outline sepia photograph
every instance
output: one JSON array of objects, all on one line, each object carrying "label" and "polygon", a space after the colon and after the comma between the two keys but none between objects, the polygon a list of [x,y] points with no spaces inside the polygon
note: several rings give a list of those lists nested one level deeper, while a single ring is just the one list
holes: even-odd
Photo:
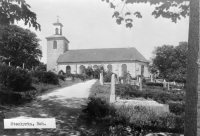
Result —
[{"label": "sepia photograph", "polygon": [[200,0],[0,0],[0,136],[200,136],[200,103],[198,96],[200,89],[200,70],[199,33],[200,27],[199,20]]}]

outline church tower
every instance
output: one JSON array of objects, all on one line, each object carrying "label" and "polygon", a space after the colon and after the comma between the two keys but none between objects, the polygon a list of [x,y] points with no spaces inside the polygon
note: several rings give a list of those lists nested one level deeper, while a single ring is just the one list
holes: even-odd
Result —
[{"label": "church tower", "polygon": [[54,35],[47,37],[46,36],[47,42],[47,71],[49,71],[49,70],[58,72],[57,69],[57,61],[58,57],[64,53],[64,52],[68,51],[68,47],[69,41],[63,36],[62,35],[62,29],[63,25],[60,23],[58,18],[57,17],[57,22],[55,23],[53,23],[54,29]]}]

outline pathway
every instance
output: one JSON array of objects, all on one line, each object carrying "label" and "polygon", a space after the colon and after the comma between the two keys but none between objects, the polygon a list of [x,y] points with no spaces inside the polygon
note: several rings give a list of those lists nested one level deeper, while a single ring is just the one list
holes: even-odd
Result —
[{"label": "pathway", "polygon": [[11,110],[10,112],[6,113],[5,118],[45,118],[43,117],[52,118],[56,118],[56,129],[18,129],[4,130],[4,135],[7,136],[17,135],[22,136],[36,136],[38,135],[43,136],[41,135],[47,136],[45,135],[52,136],[58,135],[60,136],[81,135],[81,131],[78,131],[85,128],[78,128],[76,127],[77,119],[80,113],[82,108],[86,103],[86,101],[89,95],[91,86],[97,81],[95,80],[91,80],[83,83],[79,83],[71,86],[55,90],[47,94],[38,97],[37,100],[25,105],[22,107],[18,107]]}]

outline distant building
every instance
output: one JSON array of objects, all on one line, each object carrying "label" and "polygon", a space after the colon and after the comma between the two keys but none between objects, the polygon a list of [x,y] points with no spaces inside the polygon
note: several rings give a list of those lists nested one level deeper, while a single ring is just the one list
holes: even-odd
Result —
[{"label": "distant building", "polygon": [[62,35],[62,29],[63,25],[58,21],[55,23],[53,23],[55,32],[54,36],[46,37],[47,41],[47,71],[50,71],[49,70],[58,72],[62,70],[67,73],[78,74],[82,74],[86,71],[83,69],[89,66],[93,68],[94,69],[101,65],[102,66],[103,66],[106,71],[109,71],[115,73],[119,76],[121,76],[125,73],[128,72],[130,73],[132,77],[136,77],[138,75],[144,75],[144,76],[149,78],[150,74],[148,70],[148,62],[141,53],[137,51],[137,49],[133,47],[129,48],[115,48],[93,49],[85,49],[73,50],[69,50],[69,41],[63,36]]}]

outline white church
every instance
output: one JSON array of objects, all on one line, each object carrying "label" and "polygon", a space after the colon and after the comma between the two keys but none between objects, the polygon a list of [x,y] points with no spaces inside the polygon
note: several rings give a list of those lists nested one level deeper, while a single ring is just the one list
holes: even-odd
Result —
[{"label": "white church", "polygon": [[148,68],[149,63],[140,52],[138,52],[136,48],[132,47],[128,48],[114,48],[92,49],[86,49],[70,50],[69,47],[69,41],[66,37],[62,36],[62,29],[63,25],[57,20],[57,22],[53,24],[55,32],[55,34],[46,38],[47,40],[47,71],[56,71],[57,73],[61,70],[62,70],[67,73],[78,74],[82,74],[85,72],[84,68],[91,67],[94,69],[98,67],[99,66],[103,66],[105,70],[111,72],[115,73],[119,76],[118,77],[123,75],[124,73],[128,72],[130,73],[132,77],[136,77],[138,75],[142,75],[145,77],[149,77],[150,75]]}]

